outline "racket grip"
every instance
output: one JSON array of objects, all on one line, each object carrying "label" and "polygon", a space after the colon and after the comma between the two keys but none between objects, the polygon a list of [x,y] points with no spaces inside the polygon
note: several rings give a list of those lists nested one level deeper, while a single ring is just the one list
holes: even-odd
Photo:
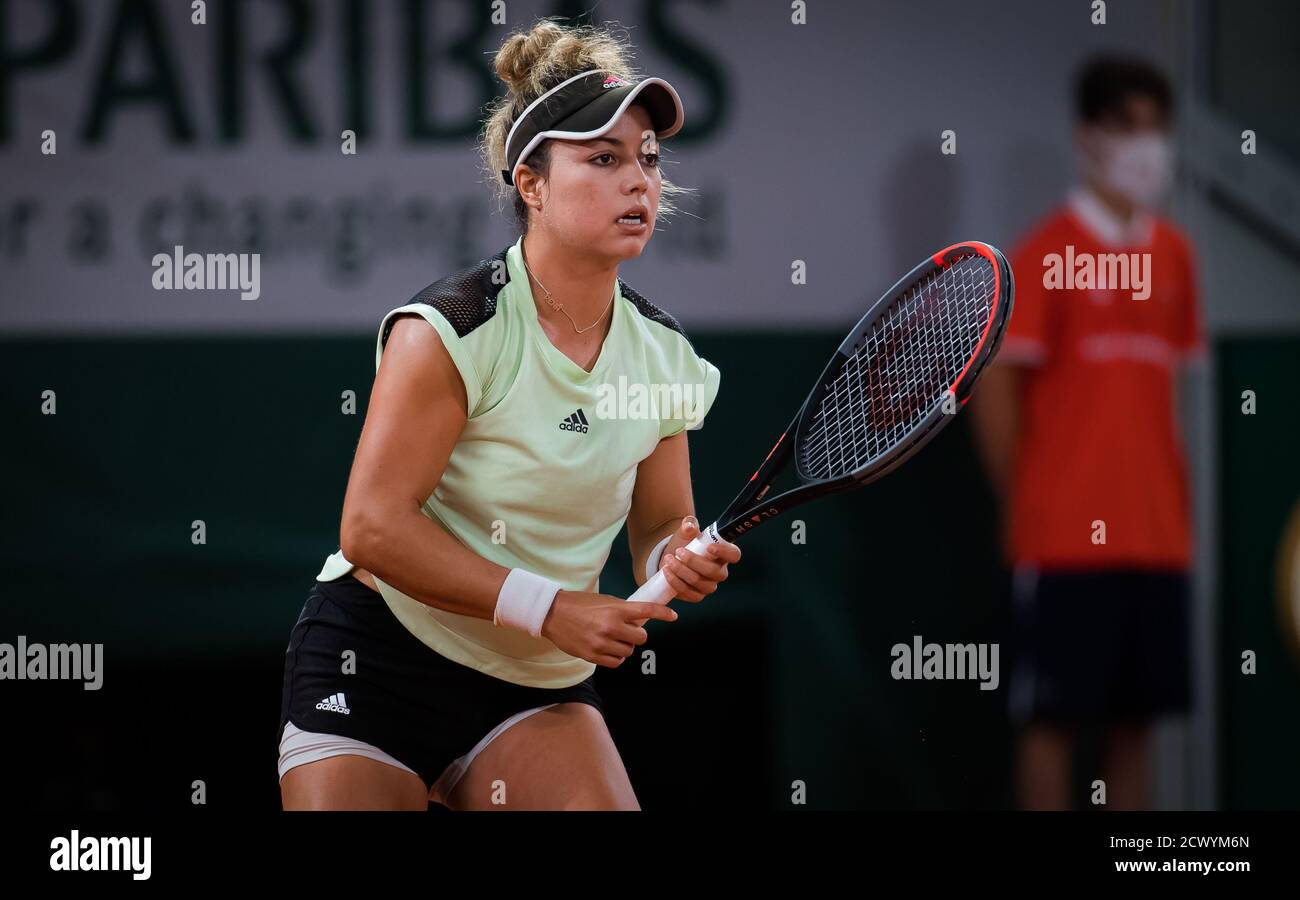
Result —
[{"label": "racket grip", "polygon": [[[674,589],[669,584],[661,568],[653,577],[643,584],[640,588],[626,599],[630,602],[646,602],[666,604],[676,596]],[[685,547],[690,551],[702,555],[709,545],[720,540],[715,523],[706,528]]]}]

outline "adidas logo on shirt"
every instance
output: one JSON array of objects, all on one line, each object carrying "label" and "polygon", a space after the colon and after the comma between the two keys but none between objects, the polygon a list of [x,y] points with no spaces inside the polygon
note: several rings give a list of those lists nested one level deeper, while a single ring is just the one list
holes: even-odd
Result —
[{"label": "adidas logo on shirt", "polygon": [[584,433],[587,433],[589,424],[581,408],[578,408],[575,412],[571,414],[559,424],[559,429]]},{"label": "adidas logo on shirt", "polygon": [[316,704],[316,709],[341,713],[345,715],[350,715],[350,710],[346,704],[345,698],[343,693],[338,693],[326,698]]}]

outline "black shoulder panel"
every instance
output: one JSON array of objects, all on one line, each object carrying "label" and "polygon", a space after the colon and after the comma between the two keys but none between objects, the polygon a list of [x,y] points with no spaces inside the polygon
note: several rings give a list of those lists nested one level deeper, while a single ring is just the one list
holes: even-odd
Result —
[{"label": "black shoulder panel", "polygon": [[630,301],[641,315],[679,333],[690,342],[684,330],[678,321],[672,315],[655,305],[620,279],[621,290],[624,297]]},{"label": "black shoulder panel", "polygon": [[[507,248],[493,256],[432,283],[412,298],[409,303],[426,303],[437,309],[452,325],[458,336],[462,338],[492,318],[496,311],[498,295],[509,279],[506,263]],[[393,325],[399,316],[388,321],[380,343],[385,344]],[[499,271],[499,284],[493,280]]]}]

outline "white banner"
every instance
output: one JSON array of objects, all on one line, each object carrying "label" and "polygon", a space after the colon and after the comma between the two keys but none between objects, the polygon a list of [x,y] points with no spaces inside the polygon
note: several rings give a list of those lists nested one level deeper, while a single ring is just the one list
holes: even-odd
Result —
[{"label": "white banner", "polygon": [[[474,149],[479,111],[495,89],[490,60],[506,35],[544,15],[580,11],[584,4],[411,0],[208,0],[201,25],[189,0],[0,0],[0,328],[9,333],[326,332],[367,330],[423,286],[514,241],[511,223],[495,210]],[[665,76],[681,91],[688,131],[666,142],[666,170],[674,181],[699,192],[684,215],[658,229],[644,258],[624,264],[622,278],[687,323],[737,328],[844,324],[906,268],[946,243],[973,238],[1004,243],[1059,195],[1069,170],[1068,73],[1076,59],[1058,50],[1080,26],[1035,2],[997,3],[998,23],[988,23],[965,3],[810,3],[803,25],[789,3],[651,0],[594,4],[598,17],[628,29],[643,73]],[[152,259],[177,247],[199,254],[259,253],[259,289],[157,290]],[[1125,21],[1106,28],[1148,39],[1159,29],[1158,9],[1126,9]],[[340,151],[345,128],[360,135],[355,156]],[[956,153],[941,152],[947,131]]]}]

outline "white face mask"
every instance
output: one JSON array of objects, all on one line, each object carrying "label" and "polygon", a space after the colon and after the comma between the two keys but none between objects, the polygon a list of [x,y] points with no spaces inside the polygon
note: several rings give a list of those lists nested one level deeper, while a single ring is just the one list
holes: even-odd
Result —
[{"label": "white face mask", "polygon": [[1096,155],[1089,158],[1089,170],[1103,185],[1125,197],[1138,208],[1150,209],[1156,205],[1167,190],[1172,180],[1173,154],[1169,139],[1158,134],[1144,134],[1136,136],[1118,136],[1096,132],[1091,139]]}]

